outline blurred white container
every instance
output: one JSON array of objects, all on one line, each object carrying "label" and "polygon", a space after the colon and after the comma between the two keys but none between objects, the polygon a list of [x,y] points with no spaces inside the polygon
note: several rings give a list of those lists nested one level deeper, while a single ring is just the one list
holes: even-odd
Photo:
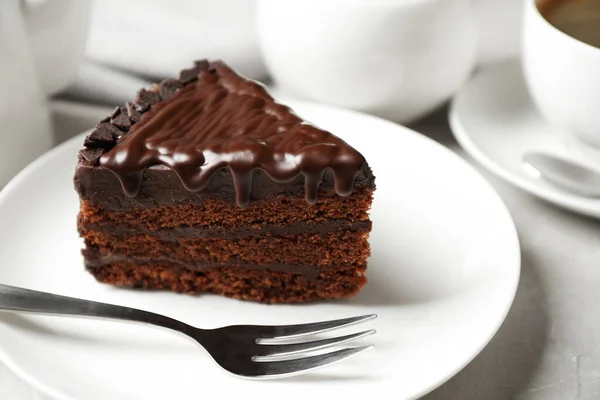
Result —
[{"label": "blurred white container", "polygon": [[349,0],[342,2],[335,0],[299,0],[295,1],[259,0],[257,12],[257,26],[260,46],[268,69],[282,93],[362,111],[403,123],[419,118],[442,104],[467,80],[476,62],[477,46],[476,16],[473,9],[473,0]]},{"label": "blurred white container", "polygon": [[264,78],[265,70],[258,48],[254,26],[255,0],[95,0],[93,4],[89,43],[86,54],[90,60],[154,79],[175,75],[194,60],[205,58],[222,59],[250,78]]},{"label": "blurred white container", "polygon": [[29,44],[42,90],[49,95],[60,91],[69,85],[76,77],[80,65],[83,59],[87,41],[90,18],[91,2],[87,0],[28,0],[22,3],[23,17],[28,35]]},{"label": "blurred white container", "polygon": [[34,159],[52,146],[53,138],[49,117],[46,96],[62,89],[75,77],[78,64],[82,58],[86,39],[86,0],[41,0],[26,2],[18,0],[0,0],[0,88],[0,186],[4,185],[10,178]]}]

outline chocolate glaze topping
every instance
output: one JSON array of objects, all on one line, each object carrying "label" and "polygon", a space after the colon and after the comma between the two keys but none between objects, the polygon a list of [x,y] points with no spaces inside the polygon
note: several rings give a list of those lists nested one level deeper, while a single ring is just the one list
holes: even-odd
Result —
[{"label": "chocolate glaze topping", "polygon": [[169,79],[149,90],[140,90],[135,103],[115,109],[108,122],[101,123],[86,140],[87,149],[82,151],[81,158],[91,164],[97,163],[117,176],[125,193],[134,198],[139,192],[144,170],[154,165],[165,165],[175,172],[187,190],[194,192],[204,189],[217,171],[227,167],[232,175],[238,205],[246,206],[250,200],[253,172],[257,169],[261,170],[277,183],[289,182],[300,176],[304,176],[305,198],[310,203],[316,202],[318,190],[326,170],[333,173],[335,192],[342,196],[350,195],[353,190],[355,177],[365,163],[364,157],[340,138],[306,123],[285,106],[276,103],[263,87],[238,75],[223,63],[200,61],[193,68],[181,71],[179,80]]}]

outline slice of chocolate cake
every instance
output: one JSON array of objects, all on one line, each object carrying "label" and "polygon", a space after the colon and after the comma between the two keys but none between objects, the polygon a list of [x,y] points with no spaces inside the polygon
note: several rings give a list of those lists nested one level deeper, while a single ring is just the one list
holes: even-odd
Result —
[{"label": "slice of chocolate cake", "polygon": [[210,292],[241,299],[272,303],[344,298],[355,295],[365,284],[366,261],[370,253],[368,238],[371,227],[368,213],[375,187],[372,172],[361,154],[341,139],[302,120],[288,108],[275,102],[261,86],[238,75],[222,62],[198,61],[193,68],[181,71],[179,79],[169,79],[147,90],[142,89],[133,103],[118,108],[98,125],[85,140],[73,180],[81,201],[78,229],[85,242],[83,253],[87,270],[100,282],[126,287],[150,289],[165,289],[187,293]]}]

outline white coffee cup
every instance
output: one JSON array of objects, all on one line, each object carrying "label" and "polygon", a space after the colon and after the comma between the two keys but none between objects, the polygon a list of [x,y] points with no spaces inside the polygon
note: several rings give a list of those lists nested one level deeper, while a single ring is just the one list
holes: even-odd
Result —
[{"label": "white coffee cup", "polygon": [[468,79],[476,59],[477,34],[471,0],[260,0],[257,6],[257,28],[263,57],[280,93],[367,112],[402,123],[408,122],[424,115],[442,104]]},{"label": "white coffee cup", "polygon": [[569,140],[573,139],[578,143],[590,149],[600,149],[600,49],[580,41],[564,33],[549,23],[540,12],[537,0],[527,0],[524,19],[522,55],[523,67],[527,85],[531,95],[541,114]]},{"label": "white coffee cup", "polygon": [[88,1],[80,0],[33,0],[26,2],[18,0],[0,0],[0,181],[0,187],[30,162],[50,148],[53,143],[53,135],[48,107],[47,97],[69,84],[76,77],[77,67],[85,50],[87,10]]}]

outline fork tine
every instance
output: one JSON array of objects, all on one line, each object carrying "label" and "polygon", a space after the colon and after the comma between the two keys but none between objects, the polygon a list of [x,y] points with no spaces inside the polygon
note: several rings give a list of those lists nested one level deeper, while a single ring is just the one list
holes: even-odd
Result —
[{"label": "fork tine", "polygon": [[374,329],[338,337],[300,343],[284,344],[277,345],[267,344],[260,346],[259,354],[252,358],[253,361],[267,361],[274,358],[292,355],[303,352],[310,351],[314,351],[349,342],[375,333]]},{"label": "fork tine", "polygon": [[296,337],[323,332],[359,323],[376,318],[378,314],[368,314],[362,316],[312,323],[294,325],[276,326],[269,327],[267,332],[270,336],[270,338],[284,338]]},{"label": "fork tine", "polygon": [[259,377],[280,377],[283,375],[291,375],[305,371],[315,369],[341,360],[373,347],[374,346],[370,345],[352,348],[347,348],[319,355],[291,360],[263,362],[253,362],[254,371],[246,376]]}]

